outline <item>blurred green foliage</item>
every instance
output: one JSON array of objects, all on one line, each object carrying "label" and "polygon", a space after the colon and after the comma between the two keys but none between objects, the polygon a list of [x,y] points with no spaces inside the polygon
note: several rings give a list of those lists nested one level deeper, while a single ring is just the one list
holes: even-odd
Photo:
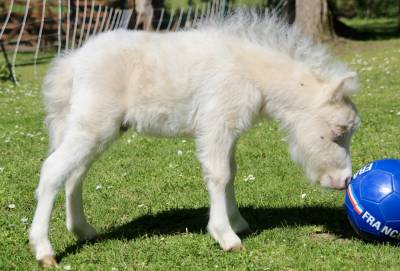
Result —
[{"label": "blurred green foliage", "polygon": [[398,0],[330,0],[331,5],[337,13],[338,15],[349,18],[355,17],[362,18],[392,17],[398,16],[399,12],[399,6],[400,4]]},{"label": "blurred green foliage", "polygon": [[[360,18],[394,17],[398,16],[400,4],[398,0],[328,0],[335,13],[342,17],[351,18],[355,17]],[[279,2],[284,0],[225,0],[231,3],[235,6],[244,5],[244,6],[261,7],[274,6],[279,5]],[[164,6],[171,10],[172,9],[187,8],[191,5],[202,5],[207,4],[211,0],[165,0]]]}]

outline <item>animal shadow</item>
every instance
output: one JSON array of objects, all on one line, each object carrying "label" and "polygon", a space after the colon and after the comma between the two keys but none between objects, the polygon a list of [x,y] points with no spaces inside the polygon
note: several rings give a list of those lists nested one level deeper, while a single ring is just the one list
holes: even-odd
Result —
[{"label": "animal shadow", "polygon": [[[59,260],[68,255],[77,253],[84,245],[93,244],[109,240],[132,240],[145,235],[149,236],[154,235],[169,235],[185,233],[188,231],[192,233],[205,233],[208,219],[208,208],[203,207],[195,209],[190,208],[182,209],[173,209],[155,214],[147,214],[134,219],[128,223],[109,228],[98,236],[95,240],[83,242],[78,242],[67,247],[64,251],[57,255],[57,259]],[[276,208],[259,208],[247,206],[239,209],[252,228],[253,232],[241,236],[245,238],[250,235],[256,235],[265,230],[282,227],[294,227],[312,225],[320,225],[329,233],[337,237],[346,239],[354,237],[354,232],[348,222],[343,208],[339,208],[319,206],[296,207]]]}]

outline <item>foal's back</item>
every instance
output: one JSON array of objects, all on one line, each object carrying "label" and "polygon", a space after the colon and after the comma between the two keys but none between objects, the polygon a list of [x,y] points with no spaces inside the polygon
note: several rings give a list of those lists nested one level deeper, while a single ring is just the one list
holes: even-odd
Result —
[{"label": "foal's back", "polygon": [[121,30],[102,34],[91,40],[78,50],[70,55],[73,59],[74,79],[73,90],[75,97],[74,101],[76,114],[82,115],[82,111],[87,111],[89,121],[103,121],[105,117],[111,118],[125,126],[131,126],[138,132],[166,136],[173,136],[179,134],[193,134],[199,121],[199,114],[206,114],[206,105],[213,101],[223,107],[229,97],[240,95],[241,84],[246,84],[239,80],[240,75],[235,72],[235,58],[229,40],[212,32],[204,32],[195,30],[175,33],[152,33]]}]

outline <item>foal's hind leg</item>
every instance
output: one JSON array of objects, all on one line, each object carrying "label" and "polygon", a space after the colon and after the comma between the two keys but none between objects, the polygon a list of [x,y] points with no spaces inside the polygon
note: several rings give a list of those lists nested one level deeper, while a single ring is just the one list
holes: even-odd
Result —
[{"label": "foal's hind leg", "polygon": [[87,165],[82,165],[78,168],[71,175],[67,180],[65,184],[66,206],[66,221],[67,229],[71,232],[80,240],[88,240],[92,239],[96,236],[96,232],[94,228],[88,223],[84,212],[82,196],[82,192],[83,180],[88,169],[89,169],[90,163]]},{"label": "foal's hind leg", "polygon": [[[59,188],[66,179],[74,176],[71,174],[76,174],[77,170],[82,170],[82,166],[85,167],[89,165],[92,157],[98,152],[99,144],[102,144],[105,137],[101,137],[94,135],[92,131],[87,131],[81,127],[77,128],[71,128],[66,134],[63,141],[57,149],[47,158],[42,167],[40,181],[36,191],[38,201],[30,232],[30,243],[35,251],[36,259],[44,266],[54,266],[57,264],[54,257],[54,252],[48,238],[49,225],[51,213],[54,201]],[[76,195],[79,190],[79,185],[77,191],[75,186],[72,190],[72,194]],[[69,210],[75,211],[80,208],[75,208],[70,205]],[[101,143],[99,137],[103,139]],[[74,179],[78,181],[79,177]],[[70,200],[74,200],[73,196]]]}]

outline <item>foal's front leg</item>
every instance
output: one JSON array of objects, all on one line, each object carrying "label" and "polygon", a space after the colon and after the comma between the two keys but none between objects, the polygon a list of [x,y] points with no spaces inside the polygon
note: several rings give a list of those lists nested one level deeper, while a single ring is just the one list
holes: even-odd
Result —
[{"label": "foal's front leg", "polygon": [[238,250],[242,248],[242,244],[240,239],[236,234],[231,225],[230,217],[230,213],[241,216],[237,209],[233,191],[233,173],[230,165],[231,155],[233,155],[234,140],[227,139],[223,142],[217,141],[210,138],[203,138],[199,140],[199,159],[202,165],[204,178],[208,189],[210,200],[210,215],[207,230],[211,235],[220,245],[225,251]]},{"label": "foal's front leg", "polygon": [[236,233],[250,232],[250,228],[246,220],[242,216],[239,211],[238,206],[236,200],[234,188],[234,183],[236,172],[236,165],[234,157],[234,152],[231,155],[231,161],[230,165],[231,173],[231,178],[230,182],[226,185],[226,193],[227,210],[230,223],[233,230]]}]

